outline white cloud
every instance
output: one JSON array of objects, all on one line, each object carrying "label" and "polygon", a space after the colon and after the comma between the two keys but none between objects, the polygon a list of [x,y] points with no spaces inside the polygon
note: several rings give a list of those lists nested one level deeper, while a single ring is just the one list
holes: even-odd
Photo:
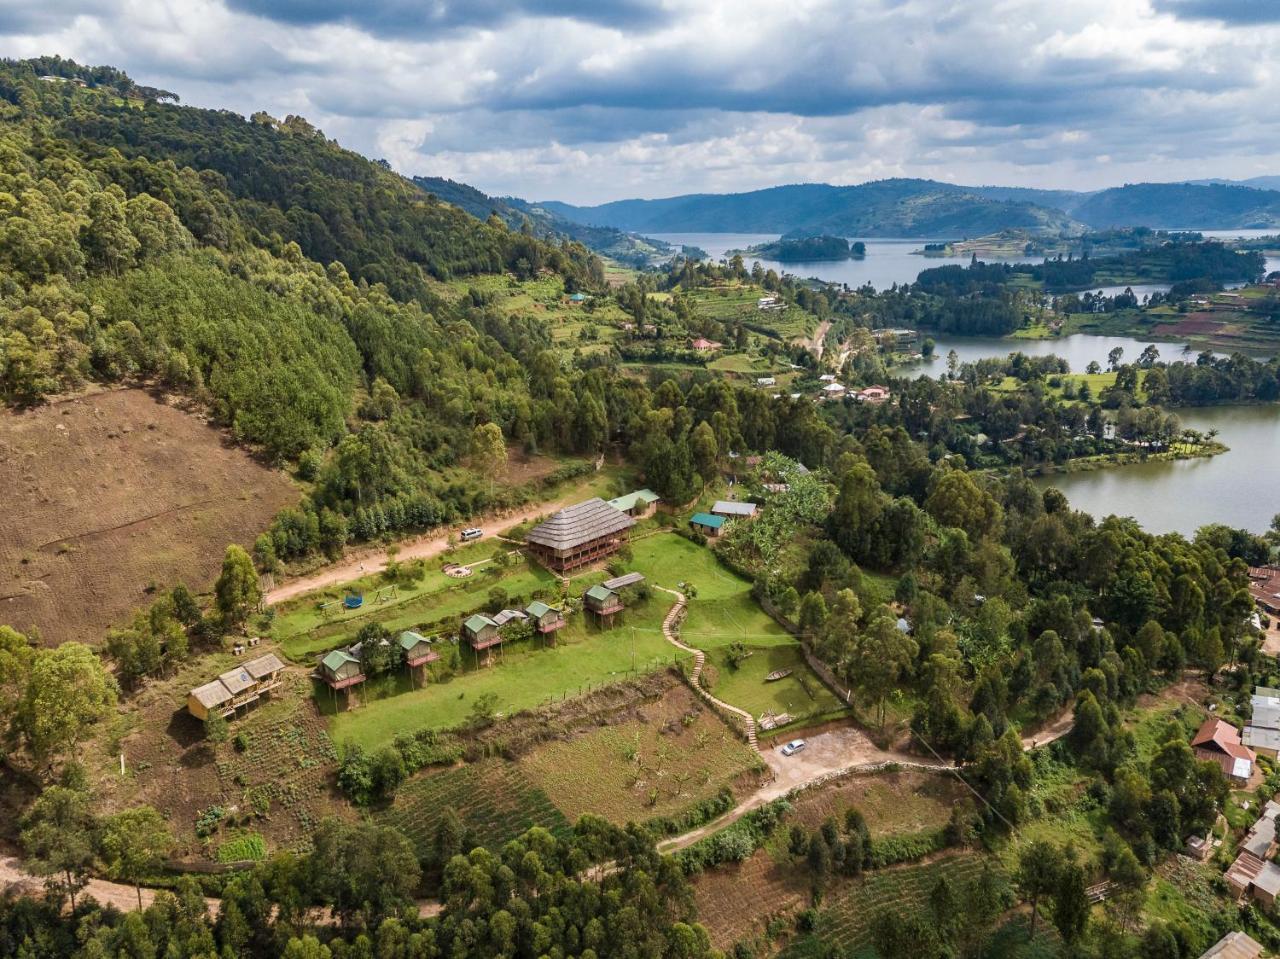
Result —
[{"label": "white cloud", "polygon": [[11,55],[54,53],[120,66],[140,81],[171,89],[197,105],[304,115],[352,148],[387,159],[404,172],[454,176],[493,192],[594,201],[622,196],[752,188],[797,180],[852,181],[890,175],[930,176],[952,181],[1091,187],[1127,180],[1244,175],[1280,170],[1280,133],[1253,118],[1280,93],[1272,59],[1280,25],[1201,18],[1209,4],[1195,3],[1196,19],[1179,17],[1180,4],[1137,0],[998,0],[961,6],[948,0],[669,0],[661,7],[544,0],[427,6],[398,0],[371,0],[361,5],[254,0],[51,0],[36,11],[0,12],[0,42]]}]

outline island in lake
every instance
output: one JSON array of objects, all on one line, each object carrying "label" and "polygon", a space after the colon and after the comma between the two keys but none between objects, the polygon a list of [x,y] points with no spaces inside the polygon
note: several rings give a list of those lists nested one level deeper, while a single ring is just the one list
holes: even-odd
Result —
[{"label": "island in lake", "polygon": [[797,238],[784,237],[776,241],[753,246],[742,252],[746,255],[781,262],[803,262],[860,258],[866,255],[865,243],[859,241],[851,242],[842,237],[823,235]]}]

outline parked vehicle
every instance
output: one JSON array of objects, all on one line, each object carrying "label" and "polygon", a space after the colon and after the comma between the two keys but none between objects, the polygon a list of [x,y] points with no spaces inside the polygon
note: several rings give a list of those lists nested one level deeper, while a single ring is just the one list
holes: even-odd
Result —
[{"label": "parked vehicle", "polygon": [[476,540],[483,536],[483,530],[477,527],[473,527],[462,530],[461,535],[462,541],[467,542]]},{"label": "parked vehicle", "polygon": [[805,748],[807,744],[805,740],[801,739],[797,739],[789,742],[782,747],[781,752],[783,756],[791,756],[799,752]]}]

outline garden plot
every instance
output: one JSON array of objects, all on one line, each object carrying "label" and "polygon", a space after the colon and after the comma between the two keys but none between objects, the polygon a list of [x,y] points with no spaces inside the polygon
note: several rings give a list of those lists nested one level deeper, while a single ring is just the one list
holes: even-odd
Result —
[{"label": "garden plot", "polygon": [[403,784],[390,807],[374,815],[378,822],[396,827],[413,841],[420,855],[428,853],[446,809],[452,808],[481,845],[494,850],[536,825],[562,835],[569,829],[570,822],[542,790],[529,782],[517,765],[500,759],[492,759],[428,773]]},{"label": "garden plot", "polygon": [[672,685],[660,700],[643,704],[623,723],[584,730],[562,740],[543,744],[518,762],[530,781],[541,787],[571,821],[586,813],[602,816],[620,825],[631,821],[640,822],[657,817],[676,817],[762,766],[758,755],[683,685]]}]

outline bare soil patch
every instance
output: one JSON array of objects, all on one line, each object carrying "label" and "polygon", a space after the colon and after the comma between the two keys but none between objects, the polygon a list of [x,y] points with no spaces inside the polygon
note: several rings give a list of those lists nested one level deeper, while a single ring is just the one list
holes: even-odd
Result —
[{"label": "bare soil patch", "polygon": [[1220,318],[1211,313],[1206,312],[1188,313],[1176,322],[1170,323],[1162,323],[1153,330],[1155,334],[1165,336],[1179,336],[1211,334],[1219,331],[1225,324]]},{"label": "bare soil patch", "polygon": [[5,490],[5,511],[0,526],[0,621],[22,630],[38,629],[47,645],[72,640],[96,643],[108,628],[148,601],[148,587],[164,588],[182,581],[198,592],[211,587],[227,543],[249,544],[279,509],[298,500],[298,490],[283,472],[266,467],[200,418],[157,400],[142,389],[121,389],[71,397],[29,411],[0,413],[0,490]]},{"label": "bare soil patch", "polygon": [[950,816],[953,804],[967,793],[952,773],[905,770],[879,773],[856,773],[801,793],[795,798],[789,820],[799,822],[809,829],[817,828],[829,816],[841,821],[846,810],[855,806],[863,813],[873,836],[908,833],[945,826]]}]

